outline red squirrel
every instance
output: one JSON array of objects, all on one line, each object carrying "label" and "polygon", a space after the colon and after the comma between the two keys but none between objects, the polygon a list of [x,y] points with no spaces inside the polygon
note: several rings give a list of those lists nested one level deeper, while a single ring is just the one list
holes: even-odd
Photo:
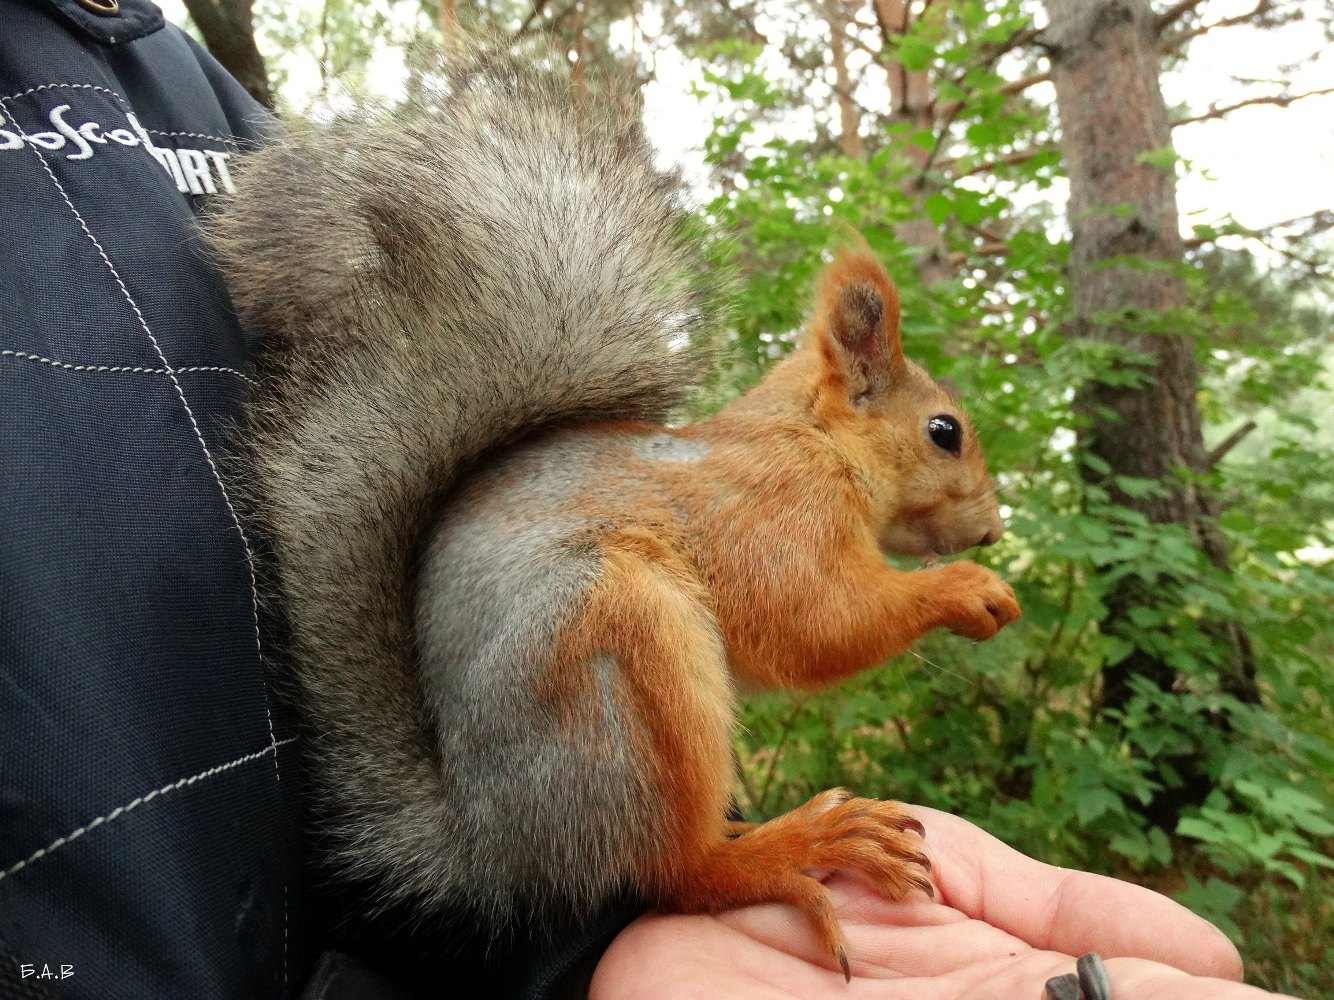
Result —
[{"label": "red squirrel", "polygon": [[976,434],[960,406],[902,353],[897,289],[866,249],[847,250],[824,271],[802,345],[718,416],[681,428],[662,422],[695,376],[689,339],[711,321],[710,273],[673,181],[657,170],[642,132],[610,103],[593,111],[522,60],[493,58],[460,69],[433,102],[300,128],[238,166],[235,194],[208,227],[238,308],[270,338],[268,367],[249,417],[250,504],[273,538],[279,601],[291,625],[291,686],[337,865],[351,877],[374,882],[377,899],[472,912],[498,927],[521,913],[588,912],[626,887],[662,908],[701,912],[780,900],[806,912],[831,963],[848,964],[821,872],[849,870],[895,899],[930,887],[918,824],[902,806],[830,793],[760,826],[727,822],[736,687],[819,688],[881,663],[936,627],[984,640],[1021,615],[1011,589],[991,571],[965,560],[906,572],[890,567],[886,552],[931,558],[994,542],[1004,530]]}]

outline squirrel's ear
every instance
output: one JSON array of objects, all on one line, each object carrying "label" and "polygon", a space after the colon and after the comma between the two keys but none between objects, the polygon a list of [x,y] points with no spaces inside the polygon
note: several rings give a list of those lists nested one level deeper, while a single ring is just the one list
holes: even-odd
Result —
[{"label": "squirrel's ear", "polygon": [[812,331],[827,364],[845,383],[850,401],[869,401],[886,392],[904,361],[899,331],[900,305],[897,289],[879,263],[866,251],[841,253],[826,271],[821,281]]}]

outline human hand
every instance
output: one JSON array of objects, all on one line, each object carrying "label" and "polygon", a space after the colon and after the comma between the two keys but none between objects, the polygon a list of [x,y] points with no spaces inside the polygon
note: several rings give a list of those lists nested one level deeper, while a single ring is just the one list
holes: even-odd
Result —
[{"label": "human hand", "polygon": [[1102,876],[1051,867],[1024,856],[960,818],[930,809],[911,807],[928,831],[925,848],[932,861],[937,903],[919,896],[894,904],[849,877],[837,876],[828,884],[845,932],[853,977],[850,984],[817,945],[810,925],[795,909],[779,905],[755,906],[716,915],[646,914],[619,935],[596,968],[589,1000],[765,1000],[796,997],[805,1000],[1040,1000],[1046,979],[1074,971],[1074,957],[1094,950],[1106,959],[1114,1000],[1252,1000],[1274,996],[1237,982],[1243,970],[1237,951],[1219,931],[1174,902],[1149,890]]}]

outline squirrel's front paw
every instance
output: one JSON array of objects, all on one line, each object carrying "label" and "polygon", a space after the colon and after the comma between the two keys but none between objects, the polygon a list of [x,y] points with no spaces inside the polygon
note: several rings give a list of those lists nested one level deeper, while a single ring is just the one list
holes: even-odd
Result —
[{"label": "squirrel's front paw", "polygon": [[942,603],[945,613],[941,624],[959,635],[976,640],[989,639],[1006,625],[1020,618],[1022,613],[1012,588],[989,569],[968,561],[958,561],[939,568]]}]

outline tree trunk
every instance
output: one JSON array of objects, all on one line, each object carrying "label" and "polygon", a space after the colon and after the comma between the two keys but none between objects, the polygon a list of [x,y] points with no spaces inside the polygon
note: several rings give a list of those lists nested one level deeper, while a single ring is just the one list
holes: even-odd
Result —
[{"label": "tree trunk", "polygon": [[463,36],[459,20],[456,0],[438,0],[437,9],[437,24],[441,33],[443,46],[446,54],[451,60],[460,60],[464,53]]},{"label": "tree trunk", "polygon": [[864,156],[864,148],[860,133],[860,117],[853,93],[855,86],[848,71],[846,54],[848,17],[842,6],[843,0],[824,0],[824,13],[830,29],[830,51],[835,73],[835,88],[840,117],[840,148],[846,157],[861,160]]},{"label": "tree trunk", "polygon": [[[928,218],[922,206],[930,191],[923,177],[919,175],[908,179],[905,190],[918,210],[913,218],[896,226],[896,233],[903,241],[922,250],[915,265],[924,284],[930,285],[953,278],[955,273],[941,232]],[[892,117],[895,122],[906,122],[920,130],[934,130],[936,123],[931,77],[926,70],[910,71],[901,63],[887,55],[881,58],[888,76]],[[874,0],[873,7],[887,53],[892,50],[893,43],[909,29],[910,13],[907,0]],[[920,168],[925,166],[930,154],[914,143],[903,143],[902,148],[909,161]],[[938,11],[926,10],[922,17],[944,16],[944,5]]]},{"label": "tree trunk", "polygon": [[[1150,383],[1137,387],[1091,384],[1080,390],[1075,406],[1084,419],[1081,447],[1110,466],[1112,474],[1159,481],[1167,490],[1163,496],[1136,499],[1112,488],[1113,499],[1158,523],[1181,523],[1216,567],[1227,570],[1226,547],[1214,524],[1215,502],[1193,482],[1182,482],[1175,470],[1208,471],[1197,402],[1198,376],[1191,339],[1164,328],[1160,318],[1185,305],[1185,288],[1177,273],[1153,263],[1179,264],[1183,253],[1172,168],[1145,163],[1144,154],[1171,149],[1169,122],[1160,87],[1155,19],[1147,0],[1046,0],[1051,25],[1047,29],[1070,193],[1068,215],[1073,238],[1069,270],[1076,335],[1137,350],[1152,358]],[[1224,689],[1251,703],[1259,702],[1248,638],[1233,622],[1203,621],[1200,626],[1228,652],[1219,666]],[[1127,659],[1103,669],[1103,709],[1121,708],[1129,701],[1133,676],[1143,676],[1165,691],[1177,681],[1175,669],[1147,651],[1137,648]],[[1108,597],[1108,627],[1114,632],[1133,606],[1154,603],[1156,596],[1126,577]],[[1193,779],[1157,818],[1167,820],[1184,805],[1202,797],[1198,767]],[[1131,257],[1149,266],[1112,262]]]},{"label": "tree trunk", "polygon": [[275,106],[274,96],[270,88],[264,60],[256,45],[252,14],[253,0],[184,0],[185,6],[203,38],[209,51],[222,65],[260,103],[271,109]]}]

